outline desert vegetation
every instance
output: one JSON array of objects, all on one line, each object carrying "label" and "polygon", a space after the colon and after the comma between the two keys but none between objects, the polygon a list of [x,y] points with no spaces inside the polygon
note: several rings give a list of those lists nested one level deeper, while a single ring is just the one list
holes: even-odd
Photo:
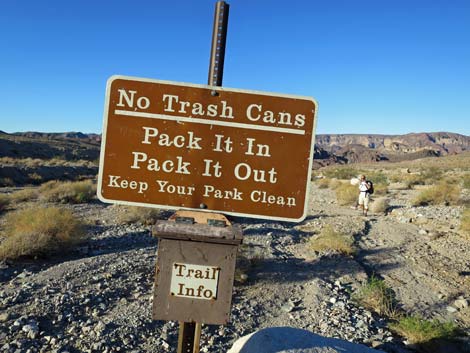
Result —
[{"label": "desert vegetation", "polygon": [[0,194],[0,212],[1,212],[6,209],[10,202],[10,197],[9,199],[8,195],[2,194]]},{"label": "desert vegetation", "polygon": [[390,328],[407,339],[409,343],[417,345],[432,343],[435,340],[448,340],[454,338],[458,333],[457,326],[451,322],[441,322],[437,320],[428,320],[416,315],[412,315],[410,316],[402,316],[397,321],[390,324]]},{"label": "desert vegetation", "polygon": [[441,181],[436,184],[420,192],[412,201],[412,205],[417,206],[436,205],[440,204],[451,205],[455,205],[459,202],[460,198],[461,190],[458,184],[450,183],[446,181]]},{"label": "desert vegetation", "polygon": [[159,209],[146,207],[128,206],[115,205],[114,207],[117,209],[117,222],[121,224],[140,223],[146,225],[150,225],[155,224],[157,220],[162,218],[162,211]]},{"label": "desert vegetation", "polygon": [[354,241],[353,236],[339,232],[334,229],[331,225],[327,225],[321,230],[320,234],[312,236],[309,241],[309,245],[311,250],[322,253],[327,252],[339,253],[347,255],[351,255],[356,251],[353,245]]},{"label": "desert vegetation", "polygon": [[461,218],[460,225],[460,229],[470,240],[470,208],[466,208],[462,213]]},{"label": "desert vegetation", "polygon": [[96,193],[96,185],[90,180],[84,180],[86,181],[72,182],[66,182],[52,181],[44,184],[39,188],[40,198],[45,201],[51,202],[68,203],[84,203],[89,201],[95,197]]},{"label": "desert vegetation", "polygon": [[361,305],[381,315],[384,315],[388,317],[394,317],[399,313],[394,291],[385,283],[385,281],[373,275],[368,280],[363,286],[361,286],[354,296],[355,300]]},{"label": "desert vegetation", "polygon": [[76,244],[82,240],[84,236],[84,225],[68,210],[55,207],[33,207],[15,211],[6,215],[4,220],[3,233],[5,239],[0,245],[0,259],[15,259],[25,256],[46,256],[68,248]]}]

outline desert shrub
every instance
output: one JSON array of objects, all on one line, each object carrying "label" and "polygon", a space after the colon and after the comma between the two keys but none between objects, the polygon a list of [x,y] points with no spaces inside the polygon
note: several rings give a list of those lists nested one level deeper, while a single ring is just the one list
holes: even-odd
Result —
[{"label": "desert shrub", "polygon": [[356,169],[349,167],[344,167],[342,168],[328,169],[324,170],[324,174],[329,178],[346,179],[350,179],[357,176],[358,172]]},{"label": "desert shrub", "polygon": [[34,184],[40,184],[40,181],[41,183],[43,179],[41,175],[37,173],[32,173],[28,174],[29,181]]},{"label": "desert shrub", "polygon": [[7,177],[4,177],[0,178],[0,186],[14,186],[15,184],[15,183],[11,178]]},{"label": "desert shrub", "polygon": [[460,223],[460,230],[466,235],[470,237],[470,208],[466,208],[462,213]]},{"label": "desert shrub", "polygon": [[162,210],[154,208],[145,207],[129,206],[115,206],[118,207],[118,213],[117,220],[120,224],[141,223],[146,225],[150,225],[155,224],[158,219],[161,219],[162,215]]},{"label": "desert shrub", "polygon": [[387,194],[388,192],[388,186],[385,184],[375,184],[374,182],[374,195],[382,195],[382,196]]},{"label": "desert shrub", "polygon": [[51,202],[70,203],[84,203],[89,201],[96,195],[96,187],[90,179],[85,181],[73,182],[58,182],[56,181],[43,184],[40,188],[41,196],[43,200]]},{"label": "desert shrub", "polygon": [[442,181],[437,184],[428,188],[428,189],[421,191],[412,201],[412,206],[438,205],[439,204],[454,205],[458,203],[460,199],[460,194],[461,190],[458,184],[450,184]]},{"label": "desert shrub", "polygon": [[442,323],[436,320],[430,321],[417,316],[406,316],[398,319],[398,321],[389,325],[392,330],[405,337],[410,343],[415,344],[425,343],[437,339],[450,339],[454,337],[458,334],[458,328],[451,322]]},{"label": "desert shrub", "polygon": [[375,276],[371,276],[368,280],[367,283],[360,287],[353,297],[359,304],[381,315],[385,315],[390,317],[394,317],[398,314],[397,303],[393,290],[387,286],[385,282]]},{"label": "desert shrub", "polygon": [[402,179],[398,181],[404,183],[409,189],[413,188],[416,185],[424,185],[425,183],[425,179],[422,175],[418,174],[406,174],[408,175],[404,175]]},{"label": "desert shrub", "polygon": [[4,194],[0,194],[0,212],[1,212],[6,209],[10,202],[10,198],[9,196]]},{"label": "desert shrub", "polygon": [[467,174],[463,176],[463,182],[462,180],[463,188],[466,189],[470,189],[470,174]]},{"label": "desert shrub", "polygon": [[444,175],[444,171],[440,168],[432,166],[427,168],[421,169],[420,173],[425,182],[425,184],[433,184],[440,180],[441,180]]},{"label": "desert shrub", "polygon": [[329,187],[330,181],[330,180],[326,178],[322,178],[317,181],[317,184],[318,188],[323,189],[325,189]]},{"label": "desert shrub", "polygon": [[335,231],[331,225],[326,225],[323,229],[319,235],[312,236],[309,241],[309,245],[312,250],[322,253],[323,252],[331,252],[344,254],[349,255],[353,254],[355,251],[353,244],[354,241],[352,236],[348,235]]},{"label": "desert shrub", "polygon": [[11,200],[15,202],[23,202],[35,199],[38,197],[38,193],[37,189],[31,188],[21,190],[17,191],[10,195]]},{"label": "desert shrub", "polygon": [[39,193],[41,194],[50,190],[51,190],[61,183],[62,182],[60,182],[56,180],[51,180],[49,181],[44,183],[40,185],[39,189]]},{"label": "desert shrub", "polygon": [[370,211],[374,213],[386,213],[389,207],[389,201],[388,199],[384,197],[379,197],[381,198],[377,198],[371,203],[370,207]]},{"label": "desert shrub", "polygon": [[364,173],[366,175],[367,179],[367,180],[371,180],[374,184],[375,185],[373,186],[382,184],[384,185],[388,185],[389,183],[388,177],[382,172],[378,171],[371,171]]},{"label": "desert shrub", "polygon": [[249,279],[250,273],[254,272],[264,259],[262,252],[262,248],[249,244],[242,243],[238,248],[236,262],[236,266],[234,279],[236,284],[242,284],[246,283]]},{"label": "desert shrub", "polygon": [[76,244],[82,240],[84,236],[84,226],[69,210],[52,207],[34,207],[16,211],[6,215],[5,219],[4,232],[6,238],[0,245],[0,259],[15,259],[24,256],[45,256],[65,249]]},{"label": "desert shrub", "polygon": [[337,179],[334,179],[330,180],[329,184],[329,188],[333,190],[335,190],[342,185],[343,185],[343,183]]},{"label": "desert shrub", "polygon": [[348,183],[343,183],[335,189],[336,195],[337,200],[340,205],[355,204],[355,203],[358,198],[359,191],[357,186],[353,185],[351,185]]}]

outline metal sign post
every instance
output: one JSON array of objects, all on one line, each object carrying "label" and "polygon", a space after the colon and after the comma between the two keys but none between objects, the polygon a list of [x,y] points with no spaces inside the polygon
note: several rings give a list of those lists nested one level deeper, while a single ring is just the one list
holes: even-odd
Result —
[{"label": "metal sign post", "polygon": [[[229,5],[224,1],[218,1],[216,4],[214,18],[212,41],[208,80],[208,84],[215,86],[222,86],[224,62],[229,9]],[[199,345],[201,329],[201,323],[189,322],[180,322],[178,345],[178,349],[177,353],[195,353],[199,352]],[[206,207],[205,203],[200,206]],[[216,94],[215,90],[212,94]]]}]

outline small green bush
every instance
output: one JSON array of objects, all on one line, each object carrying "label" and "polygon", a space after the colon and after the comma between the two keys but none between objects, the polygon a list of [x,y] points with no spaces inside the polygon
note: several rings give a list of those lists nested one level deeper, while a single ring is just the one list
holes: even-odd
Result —
[{"label": "small green bush", "polygon": [[41,199],[49,202],[72,203],[84,203],[93,199],[96,193],[96,187],[90,179],[85,181],[73,182],[59,182],[55,181],[46,183],[40,186]]},{"label": "small green bush", "polygon": [[0,245],[0,259],[15,259],[24,256],[45,256],[58,252],[74,245],[82,240],[84,236],[84,226],[69,210],[52,207],[33,207],[13,212],[6,215],[5,219],[4,234],[6,238]]},{"label": "small green bush", "polygon": [[458,203],[460,199],[460,195],[461,191],[458,184],[450,184],[444,181],[442,181],[437,184],[428,188],[419,193],[412,201],[412,205],[415,206],[438,205],[439,204],[454,205]]},{"label": "small green bush", "polygon": [[343,183],[335,189],[337,201],[341,205],[355,204],[357,200],[359,195],[359,191],[358,186],[352,185],[348,183]]},{"label": "small green bush", "polygon": [[381,315],[385,315],[390,317],[394,317],[398,314],[397,303],[393,290],[387,286],[385,282],[375,276],[371,276],[365,285],[362,286],[353,297],[359,304]]},{"label": "small green bush", "polygon": [[312,250],[322,253],[323,252],[330,252],[339,253],[343,254],[348,255],[354,254],[355,250],[353,244],[354,241],[352,236],[346,235],[335,231],[331,225],[327,225],[321,232],[318,236],[312,236],[309,241],[309,245]]},{"label": "small green bush", "polygon": [[450,339],[454,337],[458,334],[458,328],[451,322],[442,323],[436,320],[430,321],[417,316],[407,316],[405,317],[399,318],[397,322],[390,324],[390,329],[407,338],[410,343],[415,344],[425,343],[437,339]]}]

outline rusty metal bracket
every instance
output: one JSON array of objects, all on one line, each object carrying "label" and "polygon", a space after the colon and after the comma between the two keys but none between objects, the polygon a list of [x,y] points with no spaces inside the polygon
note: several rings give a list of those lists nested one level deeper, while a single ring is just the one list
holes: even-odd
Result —
[{"label": "rusty metal bracket", "polygon": [[194,224],[195,222],[195,221],[194,217],[190,217],[178,216],[175,218],[175,222],[181,224]]},{"label": "rusty metal bracket", "polygon": [[226,227],[226,222],[223,220],[211,219],[209,219],[208,218],[207,223],[209,226],[220,227]]}]

